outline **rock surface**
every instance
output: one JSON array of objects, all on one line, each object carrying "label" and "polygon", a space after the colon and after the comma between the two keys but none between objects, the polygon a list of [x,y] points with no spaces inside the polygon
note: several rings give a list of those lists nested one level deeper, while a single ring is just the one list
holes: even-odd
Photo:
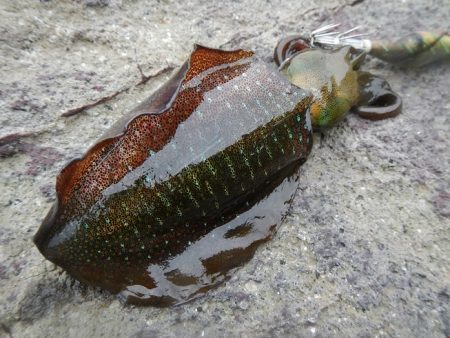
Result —
[{"label": "rock surface", "polygon": [[[301,168],[302,180],[290,214],[273,240],[261,247],[250,262],[238,270],[228,282],[198,300],[173,308],[164,309],[124,306],[109,293],[82,285],[44,259],[30,241],[55,198],[54,178],[67,161],[82,154],[113,122],[147,96],[167,79],[171,69],[185,61],[194,42],[214,47],[252,49],[269,61],[277,40],[283,35],[308,31],[328,23],[341,22],[346,26],[363,25],[380,37],[401,35],[411,31],[449,29],[450,3],[446,0],[405,0],[392,2],[377,0],[314,0],[291,1],[279,7],[276,1],[215,2],[198,0],[176,1],[64,0],[18,1],[0,0],[0,245],[0,337],[109,337],[240,336],[244,337],[291,336],[339,336],[450,337],[450,70],[448,63],[420,69],[399,69],[371,59],[365,67],[385,77],[404,100],[403,114],[394,119],[376,122],[367,121],[351,116],[327,134],[321,146],[317,141],[307,163]],[[64,112],[128,88],[110,101],[71,117],[60,117]],[[145,75],[160,74],[143,82],[139,67]]]}]

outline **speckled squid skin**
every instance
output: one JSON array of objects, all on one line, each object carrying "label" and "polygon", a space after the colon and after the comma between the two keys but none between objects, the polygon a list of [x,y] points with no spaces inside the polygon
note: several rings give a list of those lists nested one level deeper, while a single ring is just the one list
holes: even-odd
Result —
[{"label": "speckled squid skin", "polygon": [[113,128],[80,159],[69,164],[57,178],[57,200],[33,240],[45,257],[62,267],[79,280],[119,293],[128,302],[164,306],[182,302],[197,296],[225,279],[230,270],[250,259],[258,245],[268,239],[280,223],[295,189],[295,169],[306,160],[312,145],[311,126],[308,109],[312,98],[310,94],[292,85],[273,67],[255,58],[251,52],[241,50],[228,52],[197,46],[188,61],[167,84]]}]

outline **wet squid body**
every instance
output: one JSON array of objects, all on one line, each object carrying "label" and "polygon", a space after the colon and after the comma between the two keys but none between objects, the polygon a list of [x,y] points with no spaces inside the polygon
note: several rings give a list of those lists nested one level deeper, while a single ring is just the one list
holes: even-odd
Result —
[{"label": "wet squid body", "polygon": [[250,259],[259,245],[271,237],[285,214],[296,188],[296,168],[306,160],[312,145],[311,113],[316,117],[314,124],[323,126],[326,119],[330,124],[341,119],[344,113],[334,118],[333,107],[340,111],[359,104],[361,98],[359,77],[354,71],[348,49],[324,53],[326,60],[306,55],[308,62],[328,62],[330,58],[346,65],[345,70],[340,69],[337,75],[323,74],[318,82],[313,72],[301,79],[302,63],[287,62],[281,73],[276,67],[257,59],[252,52],[241,50],[229,52],[196,46],[190,58],[164,86],[110,129],[83,157],[68,164],[57,178],[57,199],[34,238],[35,243],[43,255],[81,281],[110,290],[128,302],[161,306],[176,304],[196,297],[224,280],[231,270]]}]

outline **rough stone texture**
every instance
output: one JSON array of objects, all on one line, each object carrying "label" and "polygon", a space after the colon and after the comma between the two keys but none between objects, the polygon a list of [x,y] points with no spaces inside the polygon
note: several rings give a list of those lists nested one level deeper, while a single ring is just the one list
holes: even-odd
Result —
[{"label": "rough stone texture", "polygon": [[[174,308],[164,309],[124,306],[107,292],[81,285],[44,259],[33,245],[31,239],[55,197],[54,188],[55,176],[67,161],[82,154],[106,128],[166,80],[168,71],[140,86],[134,86],[141,78],[137,65],[148,75],[157,73],[170,65],[180,65],[186,58],[194,42],[215,47],[252,49],[268,60],[280,35],[310,30],[331,22],[342,22],[348,25],[363,25],[380,37],[422,30],[449,29],[450,3],[446,0],[359,1],[343,0],[295,0],[278,7],[277,1],[212,2],[208,0],[154,1],[87,0],[83,1],[18,1],[0,0],[0,137],[17,133],[34,134],[0,141],[0,337],[87,337],[258,336],[349,336],[450,337],[450,146],[449,63],[416,70],[404,70],[372,60],[365,67],[387,78],[404,100],[404,114],[392,120],[370,122],[351,116],[327,134],[321,147],[316,141],[311,157],[301,170],[303,178],[290,215],[273,240],[259,249],[251,262],[238,270],[229,281],[200,299]],[[127,87],[132,88],[107,103],[70,118],[59,117],[62,113]]]}]

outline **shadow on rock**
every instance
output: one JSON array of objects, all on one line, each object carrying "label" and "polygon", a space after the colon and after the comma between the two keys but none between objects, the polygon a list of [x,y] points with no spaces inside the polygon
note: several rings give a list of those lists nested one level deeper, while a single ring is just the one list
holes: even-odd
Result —
[{"label": "shadow on rock", "polygon": [[58,275],[50,276],[45,276],[41,279],[30,285],[25,295],[19,305],[18,313],[21,321],[26,321],[31,322],[43,317],[51,311],[56,311],[63,306],[69,303],[79,303],[95,299],[103,299],[106,303],[108,296],[105,292],[100,291],[82,284],[65,273],[61,273]]}]

